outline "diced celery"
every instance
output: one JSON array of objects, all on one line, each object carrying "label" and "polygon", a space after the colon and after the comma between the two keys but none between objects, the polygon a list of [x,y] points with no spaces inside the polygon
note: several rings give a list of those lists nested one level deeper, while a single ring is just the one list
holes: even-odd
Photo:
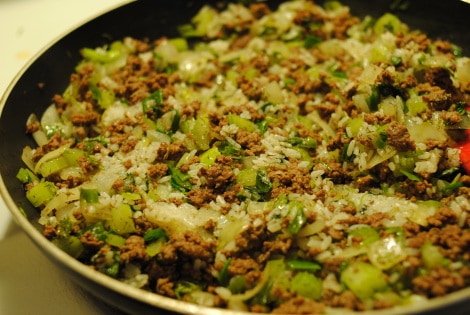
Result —
[{"label": "diced celery", "polygon": [[373,297],[374,293],[386,290],[388,286],[386,278],[382,271],[378,268],[368,263],[359,261],[351,264],[346,267],[341,274],[341,280],[360,300],[367,300]]},{"label": "diced celery", "polygon": [[146,246],[146,253],[151,257],[153,257],[158,254],[161,250],[165,241],[165,239],[164,238],[160,238],[155,241],[152,242]]},{"label": "diced celery", "polygon": [[121,204],[120,206],[116,207],[111,210],[111,217],[109,223],[110,230],[120,235],[123,235],[131,233],[135,231],[135,227],[133,219],[133,212],[129,204]]},{"label": "diced celery", "polygon": [[54,174],[60,171],[65,168],[70,166],[70,165],[67,160],[67,159],[62,156],[57,157],[57,158],[44,162],[41,166],[38,171],[43,177],[46,177],[52,174]]},{"label": "diced celery", "polygon": [[294,217],[293,218],[288,227],[289,232],[294,233],[292,234],[297,234],[302,227],[306,222],[306,217],[304,211],[304,207],[301,203],[297,202],[291,202],[290,201],[289,206],[295,213]]},{"label": "diced celery", "polygon": [[211,140],[210,135],[211,129],[208,117],[204,115],[197,117],[192,130],[192,132],[195,143],[200,150],[207,150],[210,148],[210,144]]},{"label": "diced celery", "polygon": [[97,189],[89,189],[81,188],[80,191],[80,199],[86,202],[87,203],[96,203],[98,202],[99,192]]},{"label": "diced celery", "polygon": [[348,231],[348,236],[357,237],[361,238],[362,239],[360,243],[361,246],[367,246],[371,244],[380,239],[379,233],[373,228],[369,226],[362,226],[364,227],[359,227]]},{"label": "diced celery", "polygon": [[233,70],[228,70],[226,74],[226,80],[230,82],[234,87],[238,87],[238,83],[237,80],[240,75],[239,73]]},{"label": "diced celery", "polygon": [[177,49],[179,51],[184,51],[188,50],[188,43],[186,39],[184,38],[179,37],[170,39],[169,38],[169,42],[174,45]]},{"label": "diced celery", "polygon": [[291,281],[290,288],[290,292],[295,292],[304,297],[309,298],[315,300],[319,300],[322,295],[322,280],[317,277],[311,273],[303,271],[305,272],[300,272],[295,275]]},{"label": "diced celery", "polygon": [[85,155],[85,153],[83,150],[72,148],[67,148],[69,149],[65,149],[62,156],[67,160],[70,166],[79,166],[78,159]]},{"label": "diced celery", "polygon": [[313,166],[313,162],[312,158],[307,150],[301,147],[293,147],[294,150],[300,153],[301,157],[300,160],[308,163],[306,167],[307,169],[311,169]]},{"label": "diced celery", "polygon": [[255,169],[250,168],[248,169],[244,169],[242,170],[238,173],[236,178],[238,183],[246,187],[255,187],[256,185],[257,170]]},{"label": "diced celery", "polygon": [[20,169],[15,177],[19,180],[24,184],[39,180],[37,176],[30,170],[26,168],[20,168]]},{"label": "diced celery", "polygon": [[218,155],[219,157],[220,153],[217,147],[212,147],[212,148],[202,153],[199,158],[200,158],[200,162],[208,166],[212,165],[215,161]]},{"label": "diced celery", "polygon": [[162,238],[166,240],[168,237],[164,230],[161,228],[157,228],[155,229],[151,229],[147,230],[143,237],[146,242],[152,242]]},{"label": "diced celery", "polygon": [[110,233],[107,236],[107,240],[106,240],[109,245],[116,247],[120,247],[124,245],[126,240],[122,236]]},{"label": "diced celery", "polygon": [[387,31],[396,34],[397,34],[405,29],[404,28],[400,20],[397,16],[390,13],[386,13],[380,17],[376,22],[373,29],[376,34],[381,34],[387,32]]},{"label": "diced celery", "polygon": [[84,248],[79,238],[75,236],[69,236],[65,237],[59,237],[53,240],[52,243],[71,256],[75,258],[78,258],[81,254],[83,252]]},{"label": "diced celery", "polygon": [[348,122],[348,126],[351,133],[353,137],[357,136],[361,127],[364,125],[364,121],[363,117],[355,117]]},{"label": "diced celery", "polygon": [[425,112],[428,108],[426,102],[424,102],[421,95],[414,94],[413,96],[412,94],[408,100],[406,100],[406,106],[408,110],[408,114],[412,116],[415,116],[420,113]]},{"label": "diced celery", "polygon": [[121,52],[120,52],[116,50],[111,50],[107,51],[101,48],[94,49],[90,48],[83,48],[81,51],[82,55],[85,59],[89,59],[89,60],[101,63],[109,63],[118,59],[121,57]]},{"label": "diced celery", "polygon": [[228,120],[230,124],[233,124],[237,126],[242,129],[247,130],[245,131],[251,132],[255,131],[257,128],[256,124],[255,124],[251,121],[247,119],[245,119],[235,114],[229,113],[228,116]]},{"label": "diced celery", "polygon": [[429,269],[431,269],[434,267],[439,266],[443,266],[445,263],[445,258],[437,246],[433,245],[430,241],[424,243],[422,247],[420,248],[421,252],[421,258],[425,267]]},{"label": "diced celery", "polygon": [[227,287],[230,291],[234,294],[240,293],[245,291],[247,287],[246,281],[244,276],[242,275],[237,275],[231,278]]},{"label": "diced celery", "polygon": [[140,194],[139,193],[129,192],[124,192],[120,194],[125,200],[130,201],[136,201],[141,199],[142,198]]},{"label": "diced celery", "polygon": [[42,181],[34,186],[26,192],[26,197],[31,203],[34,207],[38,207],[44,204],[53,198],[57,189],[57,187],[51,182],[46,181]]}]

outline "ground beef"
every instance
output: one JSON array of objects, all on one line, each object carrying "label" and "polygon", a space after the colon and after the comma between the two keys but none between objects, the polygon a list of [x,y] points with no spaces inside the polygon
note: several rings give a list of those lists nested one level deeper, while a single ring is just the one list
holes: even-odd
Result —
[{"label": "ground beef", "polygon": [[291,193],[311,193],[312,189],[310,185],[310,181],[311,179],[309,170],[303,167],[293,165],[287,168],[274,167],[274,165],[268,169],[268,175],[274,187],[271,192],[272,197],[275,198],[284,192],[287,195]]},{"label": "ground beef", "polygon": [[415,142],[411,140],[407,127],[395,121],[390,123],[386,130],[388,144],[395,147],[398,151],[403,152],[415,150],[416,146]]},{"label": "ground beef", "polygon": [[157,163],[155,164],[154,164],[149,167],[147,172],[149,176],[153,179],[158,179],[166,175],[169,169],[167,164],[163,163]]},{"label": "ground beef", "polygon": [[255,18],[255,19],[259,19],[265,15],[271,12],[271,11],[267,4],[265,3],[251,3],[249,8],[251,13],[252,13]]},{"label": "ground beef", "polygon": [[91,231],[87,231],[80,236],[80,240],[83,245],[89,248],[95,249],[99,249],[104,243],[104,241],[96,239],[93,232]]},{"label": "ground beef", "polygon": [[120,248],[120,252],[119,259],[120,257],[120,262],[126,264],[132,261],[145,261],[149,259],[149,257],[146,252],[146,248],[144,239],[140,236],[136,235],[130,235],[126,240],[124,245]]},{"label": "ground beef", "polygon": [[465,282],[463,278],[458,274],[454,273],[446,268],[438,267],[433,268],[428,275],[418,276],[412,280],[413,290],[415,293],[424,295],[430,298],[439,296],[443,296],[451,292],[453,292],[463,288],[465,286]]},{"label": "ground beef", "polygon": [[214,250],[218,244],[214,241],[207,241],[202,238],[202,236],[195,232],[190,231],[186,231],[183,235],[175,235],[171,240],[172,245],[179,254],[194,259],[200,259],[208,262],[212,262],[214,258]]},{"label": "ground beef", "polygon": [[211,189],[220,190],[224,187],[231,184],[235,179],[235,175],[233,169],[225,163],[228,162],[223,160],[230,157],[219,155],[216,159],[215,163],[208,167],[204,167],[199,170],[198,176],[205,178],[206,182],[206,186]]},{"label": "ground beef", "polygon": [[358,311],[364,311],[365,309],[363,302],[358,299],[351,291],[348,290],[338,294],[335,292],[327,291],[323,294],[323,298],[327,306],[336,307],[343,307],[347,309]]},{"label": "ground beef", "polygon": [[239,129],[236,134],[235,139],[242,147],[245,151],[245,154],[249,156],[255,156],[260,154],[264,151],[264,147],[261,143],[261,137],[259,133],[257,132],[249,132],[242,129]]},{"label": "ground beef", "polygon": [[259,269],[262,267],[253,259],[251,258],[232,258],[232,259],[228,267],[228,271],[230,275],[244,275],[248,273],[249,271]]},{"label": "ground beef", "polygon": [[197,207],[202,207],[210,203],[210,202],[215,200],[217,196],[213,191],[212,189],[205,188],[202,188],[198,189],[194,189],[188,192],[186,196],[188,200],[188,202],[192,204]]},{"label": "ground beef", "polygon": [[157,278],[156,291],[156,292],[165,296],[172,297],[176,297],[174,290],[174,282],[173,282],[168,278],[159,278],[158,280]]},{"label": "ground beef", "polygon": [[301,297],[295,297],[283,303],[272,311],[273,314],[323,314],[325,310],[324,304],[316,302],[312,300]]}]

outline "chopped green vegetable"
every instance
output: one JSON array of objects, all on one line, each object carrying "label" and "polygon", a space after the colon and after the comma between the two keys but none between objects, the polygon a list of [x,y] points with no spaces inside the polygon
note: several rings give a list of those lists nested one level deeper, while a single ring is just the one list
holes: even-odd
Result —
[{"label": "chopped green vegetable", "polygon": [[26,197],[31,203],[34,207],[38,207],[43,205],[54,197],[57,187],[51,182],[46,181],[42,181],[31,188],[26,192]]},{"label": "chopped green vegetable", "polygon": [[322,280],[317,277],[311,273],[307,272],[300,272],[295,275],[291,281],[290,287],[290,291],[297,293],[302,296],[314,300],[319,300],[322,295]]},{"label": "chopped green vegetable", "polygon": [[320,264],[316,262],[307,260],[287,260],[286,262],[290,269],[297,270],[316,271],[321,270],[321,268],[322,268]]},{"label": "chopped green vegetable", "polygon": [[383,291],[389,287],[385,276],[381,270],[368,263],[357,261],[347,266],[341,274],[341,280],[358,298],[364,301],[372,298],[375,293]]},{"label": "chopped green vegetable", "polygon": [[20,168],[20,169],[15,177],[19,180],[24,184],[31,183],[34,181],[38,181],[39,180],[37,176],[30,170],[26,168]]},{"label": "chopped green vegetable", "polygon": [[161,238],[168,239],[168,237],[164,230],[161,228],[154,228],[156,229],[151,229],[147,230],[143,237],[146,242],[152,242],[157,240]]}]

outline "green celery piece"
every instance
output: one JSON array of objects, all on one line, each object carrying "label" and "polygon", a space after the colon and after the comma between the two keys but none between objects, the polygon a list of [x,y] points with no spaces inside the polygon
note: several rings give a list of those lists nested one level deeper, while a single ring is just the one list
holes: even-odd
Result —
[{"label": "green celery piece", "polygon": [[426,241],[420,249],[421,253],[421,257],[424,265],[427,269],[432,269],[433,267],[445,265],[446,261],[445,257],[443,255],[439,250],[439,248],[431,243],[432,242]]},{"label": "green celery piece", "polygon": [[388,287],[386,277],[380,269],[368,263],[359,261],[351,264],[346,267],[341,274],[341,281],[360,299],[364,301],[372,298],[375,293],[385,291]]},{"label": "green celery piece", "polygon": [[237,182],[245,187],[255,187],[256,185],[257,171],[256,169],[250,169],[243,169],[236,175]]},{"label": "green celery piece", "polygon": [[187,51],[189,48],[186,38],[178,37],[174,38],[169,39],[169,42],[174,45],[177,49],[179,51]]},{"label": "green celery piece", "polygon": [[84,156],[85,156],[85,152],[82,150],[74,148],[69,148],[65,150],[64,151],[62,156],[68,161],[68,162],[70,166],[79,166],[78,159]]},{"label": "green celery piece", "polygon": [[52,240],[52,243],[71,256],[75,258],[79,258],[82,253],[84,249],[84,248],[79,238],[75,236],[68,236],[64,237],[59,237]]},{"label": "green celery piece", "polygon": [[318,300],[321,298],[323,289],[322,286],[322,280],[317,277],[311,273],[303,271],[296,274],[291,281],[290,288],[290,292],[295,292],[304,297],[314,300]]},{"label": "green celery piece", "polygon": [[20,168],[16,176],[16,178],[22,182],[24,184],[31,183],[34,181],[35,181],[39,180],[37,176],[30,170],[26,168]]},{"label": "green celery piece", "polygon": [[80,188],[80,199],[88,203],[97,203],[98,201],[99,195],[99,191],[96,189],[90,189]]},{"label": "green celery piece", "polygon": [[349,236],[358,237],[362,238],[362,240],[360,244],[362,246],[367,246],[371,244],[380,239],[380,236],[378,232],[373,228],[369,226],[362,226],[364,227],[360,227],[350,230],[348,233]]},{"label": "green celery piece", "polygon": [[400,20],[396,15],[390,13],[386,13],[380,17],[376,22],[373,28],[376,34],[380,34],[384,33],[388,31],[396,35],[400,32],[404,30],[404,29]]},{"label": "green celery piece", "polygon": [[146,243],[147,242],[152,242],[157,240],[161,238],[168,239],[168,237],[164,230],[161,228],[154,228],[156,229],[151,229],[147,230],[143,237]]},{"label": "green celery piece", "polygon": [[244,276],[242,275],[237,275],[231,278],[227,287],[230,291],[234,294],[240,293],[246,290],[247,286],[247,284]]},{"label": "green celery piece", "polygon": [[217,147],[213,147],[208,150],[204,152],[199,156],[200,162],[208,166],[212,165],[220,154],[220,152],[218,148]]},{"label": "green celery piece", "polygon": [[59,156],[59,157],[43,163],[41,166],[38,171],[43,177],[48,177],[48,176],[56,173],[70,166],[69,161],[68,163],[67,159],[62,156]]},{"label": "green celery piece", "polygon": [[126,239],[119,235],[114,234],[112,233],[108,233],[107,236],[106,242],[110,245],[118,248],[124,245],[126,240]]},{"label": "green celery piece", "polygon": [[121,52],[116,50],[112,50],[106,51],[101,49],[83,48],[81,51],[82,56],[86,59],[96,62],[103,63],[109,63],[118,59],[122,56]]},{"label": "green celery piece", "polygon": [[42,181],[34,186],[26,192],[26,196],[33,206],[36,207],[43,205],[54,197],[57,190],[57,187],[51,182],[46,181]]},{"label": "green celery piece", "polygon": [[148,244],[146,247],[146,253],[151,257],[153,257],[158,254],[161,250],[165,241],[165,239],[163,238],[161,238],[157,240]]},{"label": "green celery piece", "polygon": [[125,235],[131,233],[135,231],[135,227],[133,219],[133,212],[129,204],[121,204],[120,206],[116,207],[111,210],[111,217],[109,222],[110,230],[120,235]]},{"label": "green celery piece", "polygon": [[241,117],[235,114],[229,113],[228,116],[228,120],[230,124],[233,124],[240,128],[245,130],[249,132],[254,132],[257,128],[256,124],[249,120]]},{"label": "green celery piece", "polygon": [[290,201],[289,206],[290,207],[296,211],[294,218],[290,223],[288,229],[288,231],[294,234],[297,234],[302,227],[306,222],[306,217],[304,212],[304,208],[302,204],[298,202],[291,202]]},{"label": "green celery piece", "polygon": [[211,129],[208,117],[205,115],[203,115],[196,118],[192,132],[194,140],[198,148],[205,151],[209,149],[210,147],[210,142],[211,140],[210,135]]}]

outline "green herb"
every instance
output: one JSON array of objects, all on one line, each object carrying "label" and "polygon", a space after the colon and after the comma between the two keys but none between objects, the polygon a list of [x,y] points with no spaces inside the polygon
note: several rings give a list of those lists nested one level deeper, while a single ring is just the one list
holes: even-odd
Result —
[{"label": "green herb", "polygon": [[288,228],[288,231],[294,234],[297,234],[304,224],[306,223],[307,219],[304,212],[304,208],[303,205],[297,202],[290,202],[289,205],[296,213]]},{"label": "green herb", "polygon": [[313,271],[317,271],[322,269],[321,265],[318,263],[313,261],[303,260],[287,260],[286,262],[289,267],[294,270],[302,270]]},{"label": "green herb", "polygon": [[228,269],[231,263],[232,259],[233,258],[228,258],[220,272],[218,276],[218,280],[221,285],[223,286],[227,286],[229,283],[230,277],[228,271]]},{"label": "green herb", "polygon": [[413,181],[419,182],[420,180],[421,182],[421,178],[417,175],[411,172],[410,172],[402,169],[399,171],[409,179]]},{"label": "green herb", "polygon": [[178,283],[177,281],[174,291],[175,295],[177,299],[181,300],[184,296],[185,295],[195,291],[201,291],[201,287],[197,284],[187,281],[179,281]]},{"label": "green herb", "polygon": [[158,119],[163,113],[163,92],[162,90],[158,90],[154,92],[151,95],[146,98],[142,100],[142,109],[144,113],[145,114],[146,114],[148,110],[152,110]]},{"label": "green herb", "polygon": [[168,239],[168,237],[164,230],[161,228],[154,228],[156,229],[151,229],[147,230],[143,237],[146,243],[147,242],[152,242],[162,238]]},{"label": "green herb", "polygon": [[323,41],[322,40],[320,37],[308,34],[305,39],[304,44],[304,48],[311,48],[316,46]]},{"label": "green herb", "polygon": [[170,183],[173,188],[181,192],[187,192],[191,190],[192,186],[189,181],[191,177],[189,174],[181,172],[181,170],[177,168],[170,165],[168,165],[171,177]]},{"label": "green herb", "polygon": [[272,184],[266,171],[264,170],[258,170],[257,174],[256,175],[256,186],[257,190],[261,193],[266,193],[270,191],[272,187]]}]

